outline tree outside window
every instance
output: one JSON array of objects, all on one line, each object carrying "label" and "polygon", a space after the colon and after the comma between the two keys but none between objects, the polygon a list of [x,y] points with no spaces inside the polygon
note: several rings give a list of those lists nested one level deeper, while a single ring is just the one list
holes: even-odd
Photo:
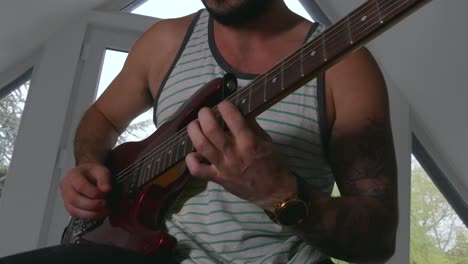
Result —
[{"label": "tree outside window", "polygon": [[456,213],[452,208],[445,198],[439,191],[425,171],[413,156],[412,161],[411,196],[411,211],[410,264],[446,264],[464,264],[468,263],[468,230]]},{"label": "tree outside window", "polygon": [[0,98],[0,197],[1,197],[8,175],[8,170],[12,157],[13,151],[15,146],[15,142],[23,111],[30,84],[30,81],[28,80],[17,88],[2,98]]}]

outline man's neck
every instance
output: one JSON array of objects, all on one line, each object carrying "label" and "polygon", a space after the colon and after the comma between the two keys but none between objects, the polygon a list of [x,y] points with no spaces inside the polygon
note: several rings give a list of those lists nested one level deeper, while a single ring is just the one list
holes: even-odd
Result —
[{"label": "man's neck", "polygon": [[303,42],[311,23],[289,10],[282,0],[277,2],[262,16],[256,20],[244,25],[236,27],[226,26],[214,21],[214,37],[216,45],[222,56],[227,62],[232,67],[238,71],[250,73],[263,73],[276,63],[298,48]]}]

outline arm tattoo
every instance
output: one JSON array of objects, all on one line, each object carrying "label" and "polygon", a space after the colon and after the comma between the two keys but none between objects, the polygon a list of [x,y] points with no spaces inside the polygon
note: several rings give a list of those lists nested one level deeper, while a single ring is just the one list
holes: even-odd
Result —
[{"label": "arm tattoo", "polygon": [[330,160],[335,177],[342,196],[338,198],[331,198],[323,194],[315,193],[310,203],[316,203],[318,215],[313,215],[302,225],[296,229],[299,235],[311,244],[316,245],[331,256],[351,261],[387,259],[393,252],[394,247],[397,221],[396,164],[391,128],[389,120],[379,120],[369,119],[366,125],[358,131],[341,131],[335,128],[330,146]]},{"label": "arm tattoo", "polygon": [[396,186],[396,163],[390,124],[387,120],[377,120],[369,119],[364,131],[360,132],[355,138],[346,138],[342,139],[339,130],[333,130],[335,142],[332,142],[331,160],[337,183],[341,191],[342,195],[362,195],[379,197],[383,199],[389,195],[394,193]]}]

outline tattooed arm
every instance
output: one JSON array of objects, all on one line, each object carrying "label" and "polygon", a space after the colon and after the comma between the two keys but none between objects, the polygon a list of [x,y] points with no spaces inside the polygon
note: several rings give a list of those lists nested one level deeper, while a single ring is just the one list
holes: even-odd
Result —
[{"label": "tattooed arm", "polygon": [[349,261],[365,261],[386,260],[394,254],[396,231],[398,220],[397,191],[397,170],[389,115],[388,98],[383,78],[373,58],[365,49],[362,48],[326,72],[328,119],[333,121],[330,128],[332,130],[328,153],[333,172],[341,194],[340,198],[332,198],[322,193],[310,191],[311,213],[308,219],[295,230],[309,243],[318,247],[331,256]]}]

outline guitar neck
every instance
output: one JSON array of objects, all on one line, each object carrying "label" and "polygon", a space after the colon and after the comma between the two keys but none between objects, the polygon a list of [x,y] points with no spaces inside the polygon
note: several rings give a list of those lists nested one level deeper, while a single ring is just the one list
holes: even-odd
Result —
[{"label": "guitar neck", "polygon": [[338,62],[345,56],[351,53],[376,37],[386,30],[430,1],[431,0],[368,0],[368,1],[329,28],[309,43],[304,45],[291,55],[267,72],[259,76],[241,91],[227,99],[235,103],[246,117],[256,117],[273,105],[298,89]]},{"label": "guitar neck", "polygon": [[[240,111],[248,118],[256,117],[273,105],[304,85],[335,64],[348,54],[361,47],[404,18],[432,0],[368,0],[364,4],[336,23],[314,39],[300,48],[284,60],[265,73],[259,76],[247,86],[226,99],[237,105]],[[157,149],[150,153],[141,160],[139,177],[146,177],[142,180],[138,180],[138,187],[142,186],[181,161],[186,155],[194,150],[192,143],[189,138],[185,127]],[[144,168],[151,168],[152,172],[146,172]]]}]

